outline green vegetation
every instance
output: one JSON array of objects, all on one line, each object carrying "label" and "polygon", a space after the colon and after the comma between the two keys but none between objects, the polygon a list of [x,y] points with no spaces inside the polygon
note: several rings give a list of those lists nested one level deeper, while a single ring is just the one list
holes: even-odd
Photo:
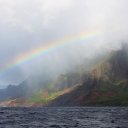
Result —
[{"label": "green vegetation", "polygon": [[128,106],[128,94],[123,94],[123,95],[115,97],[105,97],[105,96],[96,100],[95,104],[98,105],[112,106]]},{"label": "green vegetation", "polygon": [[[97,97],[95,101],[95,104],[100,105],[120,106],[128,106],[128,90],[127,81],[123,80],[125,81],[121,80],[123,81],[116,81],[112,83],[111,81],[111,84],[113,85],[109,86],[104,86],[106,87],[102,86],[98,91],[103,95]],[[110,95],[110,93],[112,94],[113,92],[113,95]]]},{"label": "green vegetation", "polygon": [[42,91],[44,92],[41,92],[37,94],[35,94],[31,99],[30,97],[29,102],[38,103],[46,104],[51,101],[58,97],[59,96],[63,93],[62,91],[54,92],[50,92],[50,93],[46,91]]}]

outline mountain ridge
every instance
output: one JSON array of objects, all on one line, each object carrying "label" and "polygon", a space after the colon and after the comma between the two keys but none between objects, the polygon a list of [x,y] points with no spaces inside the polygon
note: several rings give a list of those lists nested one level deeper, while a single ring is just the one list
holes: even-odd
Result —
[{"label": "mountain ridge", "polygon": [[[123,44],[121,49],[112,52],[103,58],[98,61],[92,61],[93,64],[90,67],[89,63],[78,67],[72,71],[66,74],[62,74],[55,79],[49,79],[49,81],[45,75],[45,74],[39,76],[33,77],[32,76],[33,80],[29,82],[31,83],[29,84],[37,84],[37,86],[35,86],[33,90],[31,90],[31,86],[28,85],[27,81],[22,82],[22,83],[17,86],[13,85],[8,86],[6,89],[1,89],[0,92],[0,98],[1,100],[6,99],[4,103],[1,105],[7,104],[5,106],[40,106],[86,106],[90,105],[94,106],[96,105],[100,106],[105,105],[128,105],[128,51],[127,53],[128,46],[127,44]],[[42,81],[38,81],[36,80],[41,80]],[[47,73],[46,76],[48,75]],[[35,78],[37,77],[38,79]]]},{"label": "mountain ridge", "polygon": [[[99,64],[93,69],[91,70],[83,84],[69,93],[59,97],[53,101],[50,105],[53,106],[76,106],[95,105],[128,105],[128,94],[127,96],[128,88],[128,54],[127,50],[128,46],[127,45],[123,45],[121,50],[116,51],[108,58],[103,62]],[[123,102],[119,101],[119,100],[123,100],[121,101]],[[126,92],[125,93],[125,94],[122,93]],[[123,101],[124,99],[124,103]]]}]

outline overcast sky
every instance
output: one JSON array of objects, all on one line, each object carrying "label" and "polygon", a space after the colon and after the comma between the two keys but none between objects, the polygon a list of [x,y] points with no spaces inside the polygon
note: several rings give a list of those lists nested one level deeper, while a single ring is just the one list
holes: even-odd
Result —
[{"label": "overcast sky", "polygon": [[[5,70],[4,72],[0,72],[0,88],[1,88],[9,84],[15,84],[19,83],[27,77],[36,70],[36,66],[43,65],[48,67],[52,67],[63,64],[64,66],[60,67],[60,72],[62,68],[66,68],[66,65],[71,65],[72,61],[84,58],[83,54],[88,57],[103,50],[107,48],[113,48],[118,47],[119,42],[127,41],[128,33],[128,0],[0,0],[0,67],[2,67],[15,58],[19,55],[24,53],[32,49],[34,49],[42,44],[46,43],[50,40],[57,40],[76,33],[94,31],[99,34],[92,40],[88,40],[83,41],[84,45],[80,43],[80,45],[70,46],[66,47],[48,55],[44,57],[35,58],[31,63],[25,63],[22,65],[16,66],[11,69]],[[51,64],[53,61],[53,57],[55,61]]]}]

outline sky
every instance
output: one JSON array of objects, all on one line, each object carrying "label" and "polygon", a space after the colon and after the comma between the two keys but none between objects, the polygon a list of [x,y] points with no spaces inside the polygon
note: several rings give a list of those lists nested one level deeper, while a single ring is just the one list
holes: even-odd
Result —
[{"label": "sky", "polygon": [[[107,49],[114,49],[120,47],[120,42],[127,42],[128,38],[128,14],[127,16],[128,8],[128,0],[0,0],[0,88],[6,87],[9,84],[17,84],[28,78],[31,74],[35,73],[39,69],[46,70],[54,73],[55,72],[61,73],[67,70],[75,64],[79,64],[83,59],[99,54],[103,52]],[[67,37],[71,37],[75,39],[70,43],[62,47],[55,48],[44,55],[37,56],[32,59],[20,64],[14,64],[8,68],[6,65],[11,63],[20,56],[40,47],[44,46],[48,43],[67,38]],[[86,33],[85,36],[89,33],[93,33],[89,39],[85,39],[81,40],[80,39],[76,40],[74,35],[80,35],[80,33]]]}]

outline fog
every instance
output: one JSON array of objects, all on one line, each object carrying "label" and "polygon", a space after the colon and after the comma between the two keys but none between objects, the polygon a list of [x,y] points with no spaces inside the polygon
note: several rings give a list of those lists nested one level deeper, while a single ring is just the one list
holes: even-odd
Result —
[{"label": "fog", "polygon": [[[17,84],[21,82],[26,79],[33,74],[36,74],[45,72],[49,72],[49,74],[54,75],[64,73],[71,69],[73,66],[78,65],[88,58],[92,58],[99,55],[111,50],[120,48],[120,43],[127,42],[128,38],[128,14],[127,16],[128,8],[128,0],[53,0],[4,0],[0,0],[0,64],[0,89],[10,84]],[[93,32],[96,34],[92,34],[91,38],[79,39],[62,47],[56,48],[50,51],[46,55],[42,54],[36,57],[29,61],[27,61],[18,65],[14,65],[8,69],[5,64],[9,63],[17,57],[49,42],[63,39],[69,36],[75,35],[82,32],[88,33]]]}]

